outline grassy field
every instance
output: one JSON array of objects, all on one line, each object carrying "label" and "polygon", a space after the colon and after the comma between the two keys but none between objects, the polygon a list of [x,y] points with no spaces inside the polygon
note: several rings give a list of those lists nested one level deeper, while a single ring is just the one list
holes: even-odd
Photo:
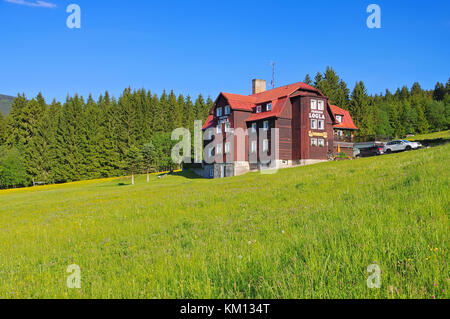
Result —
[{"label": "grassy field", "polygon": [[[129,179],[102,180],[18,190],[0,191],[0,298],[449,298],[449,189],[450,144],[433,148],[353,161],[334,162],[283,170],[273,175],[249,174],[239,177],[216,180],[197,179],[190,174],[170,176],[160,179],[154,177],[147,184],[144,176],[138,177],[136,186],[131,186]],[[70,289],[66,287],[67,267],[74,263],[81,267],[82,289]],[[369,275],[366,270],[370,264],[378,264],[381,269],[381,289],[369,289],[365,283]]]},{"label": "grassy field", "polygon": [[450,130],[445,131],[438,132],[423,134],[419,134],[409,138],[407,139],[411,141],[422,140],[443,139],[450,139]]}]

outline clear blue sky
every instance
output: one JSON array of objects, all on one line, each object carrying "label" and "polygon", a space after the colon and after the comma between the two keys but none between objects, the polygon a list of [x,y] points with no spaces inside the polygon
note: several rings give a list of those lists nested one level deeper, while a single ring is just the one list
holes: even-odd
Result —
[{"label": "clear blue sky", "polygon": [[[330,64],[352,89],[357,80],[363,80],[371,94],[419,81],[423,88],[432,89],[437,81],[446,82],[450,75],[450,0],[395,0],[299,1],[231,0],[223,1],[207,0],[160,1],[150,0],[75,0],[69,1],[45,0],[57,6],[49,8],[10,3],[6,0],[0,0],[0,93],[11,95],[23,92],[30,97],[41,91],[47,99],[65,100],[66,95],[93,93],[95,97],[107,89],[117,97],[125,87],[150,89],[157,94],[166,89],[194,96],[200,93],[214,97],[221,91],[248,94],[251,78],[271,79],[271,61],[277,61],[276,86],[303,80],[306,73],[313,75]],[[82,10],[82,28],[78,30],[66,28],[66,6],[71,3],[79,4]],[[373,2],[381,6],[382,29],[368,29],[366,7]]]}]

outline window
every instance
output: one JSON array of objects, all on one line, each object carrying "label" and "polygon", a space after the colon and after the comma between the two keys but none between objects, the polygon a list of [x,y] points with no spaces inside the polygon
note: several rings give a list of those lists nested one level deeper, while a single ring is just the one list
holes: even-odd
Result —
[{"label": "window", "polygon": [[251,153],[255,153],[257,148],[257,141],[251,141],[250,148]]},{"label": "window", "polygon": [[311,138],[311,146],[315,147],[316,145],[317,147],[317,138]]},{"label": "window", "polygon": [[311,110],[316,110],[317,108],[317,100],[311,100]]},{"label": "window", "polygon": [[268,139],[264,139],[263,142],[263,152],[267,152],[269,148],[269,143]]},{"label": "window", "polygon": [[262,111],[262,106],[260,105],[256,107],[256,113],[261,113]]},{"label": "window", "polygon": [[268,103],[266,107],[266,111],[271,111],[272,109],[272,103]]},{"label": "window", "polygon": [[216,132],[217,134],[221,134],[222,130],[221,124],[219,124],[216,128]]},{"label": "window", "polygon": [[257,132],[257,123],[252,123],[252,132],[255,133]]},{"label": "window", "polygon": [[338,115],[337,114],[336,119],[338,123],[342,123],[342,115]]},{"label": "window", "polygon": [[318,110],[322,110],[323,112],[324,108],[324,102],[323,100],[319,100],[318,103]]},{"label": "window", "polygon": [[210,177],[214,177],[214,169],[210,169],[209,174]]},{"label": "window", "polygon": [[206,141],[207,140],[211,140],[212,138],[212,131],[209,129],[208,128],[205,132]]},{"label": "window", "polygon": [[325,140],[323,139],[318,139],[318,146],[320,147],[324,147],[325,145]]},{"label": "window", "polygon": [[317,129],[317,120],[315,119],[311,119],[311,129]]},{"label": "window", "polygon": [[324,120],[318,120],[318,129],[320,130],[324,130]]},{"label": "window", "polygon": [[263,124],[264,131],[265,129],[267,131],[269,128],[269,122],[268,121],[264,121]]},{"label": "window", "polygon": [[222,115],[222,108],[220,107],[216,109],[216,115],[217,117],[221,117]]},{"label": "window", "polygon": [[231,110],[230,106],[226,105],[228,106],[225,106],[225,115],[229,115],[231,111]]},{"label": "window", "polygon": [[227,122],[226,124],[225,122],[225,132],[231,132],[231,123]]},{"label": "window", "polygon": [[231,144],[232,143],[229,142],[225,143],[225,154],[226,154],[230,153],[231,149]]},{"label": "window", "polygon": [[221,143],[219,145],[218,143],[216,147],[217,151],[217,155],[221,155],[223,151],[223,146]]}]

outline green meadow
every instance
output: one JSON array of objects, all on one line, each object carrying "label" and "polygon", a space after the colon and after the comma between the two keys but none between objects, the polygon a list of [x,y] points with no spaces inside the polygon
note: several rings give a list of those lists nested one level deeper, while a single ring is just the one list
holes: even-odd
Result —
[{"label": "green meadow", "polygon": [[[417,298],[449,298],[449,190],[450,143],[433,148],[351,161],[330,162],[309,166],[281,170],[271,175],[252,173],[238,177],[215,180],[198,179],[192,173],[186,172],[159,178],[154,175],[148,184],[145,176],[139,176],[132,187],[129,178],[101,180],[14,190],[0,191],[0,298]],[[73,264],[79,265],[81,272],[81,289],[69,289],[66,284],[68,275],[67,267]],[[366,282],[369,275],[366,267],[376,263],[381,270],[381,288],[369,289]]]}]

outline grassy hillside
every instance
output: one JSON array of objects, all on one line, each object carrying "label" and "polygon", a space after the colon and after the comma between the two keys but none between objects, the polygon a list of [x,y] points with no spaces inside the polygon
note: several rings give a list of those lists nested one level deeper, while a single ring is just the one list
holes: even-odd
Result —
[{"label": "grassy hillside", "polygon": [[[271,176],[254,173],[239,177],[216,180],[197,179],[192,176],[169,176],[146,183],[144,176],[138,178],[137,185],[131,187],[129,179],[92,181],[29,189],[0,191],[0,298],[44,297],[81,298],[190,298],[449,298],[448,236],[449,224],[449,168],[450,144],[434,148],[354,161],[334,162],[283,170]],[[82,290],[66,288],[67,266],[77,263],[81,268]],[[370,264],[378,264],[381,269],[381,289],[367,289],[367,268]]]},{"label": "grassy hillside", "polygon": [[8,114],[12,103],[15,97],[3,95],[0,94],[0,113],[1,111],[4,115]]}]

